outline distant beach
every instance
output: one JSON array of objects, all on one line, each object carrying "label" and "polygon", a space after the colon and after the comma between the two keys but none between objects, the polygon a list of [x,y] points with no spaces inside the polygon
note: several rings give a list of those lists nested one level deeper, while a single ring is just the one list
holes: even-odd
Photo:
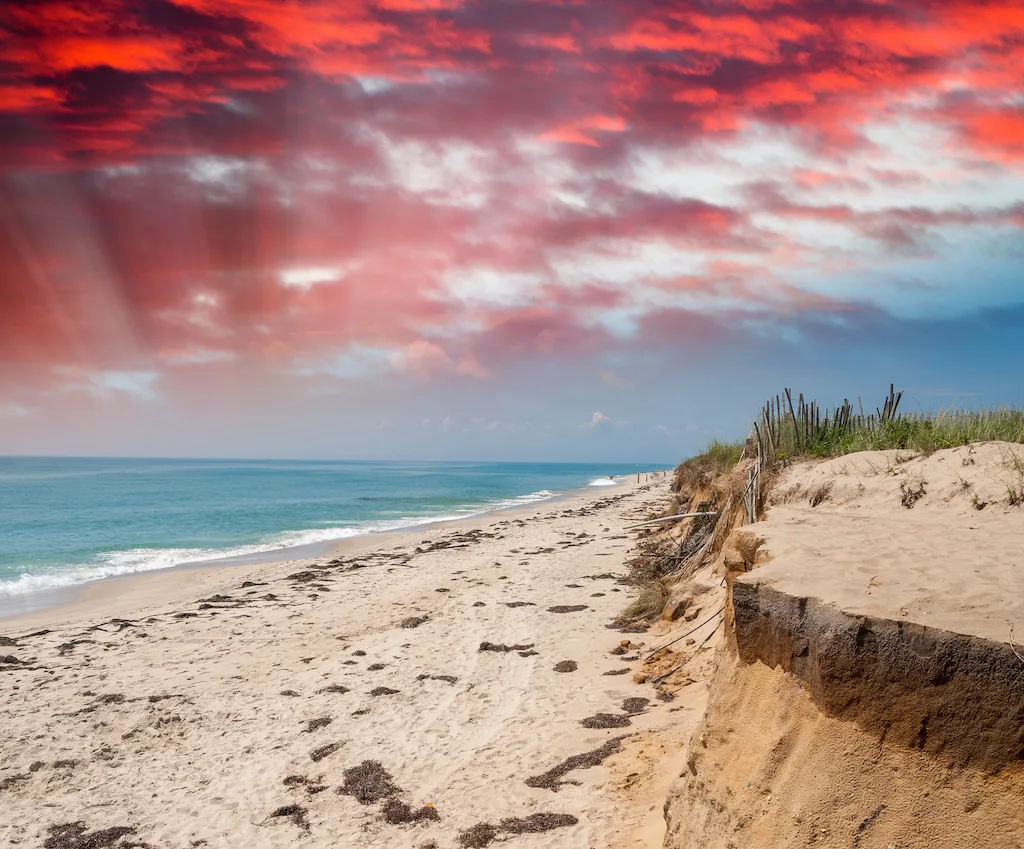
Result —
[{"label": "distant beach", "polygon": [[5,547],[0,553],[0,618],[42,608],[74,598],[78,587],[98,580],[198,564],[242,565],[316,556],[329,552],[340,540],[463,518],[554,499],[577,490],[614,483],[608,475],[636,474],[636,466],[603,464],[450,463],[161,460],[57,458],[0,458],[0,527],[4,528]]}]

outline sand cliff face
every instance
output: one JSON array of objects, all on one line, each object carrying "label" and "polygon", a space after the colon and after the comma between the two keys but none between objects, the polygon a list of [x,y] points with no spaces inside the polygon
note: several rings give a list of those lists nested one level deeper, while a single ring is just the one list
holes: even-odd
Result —
[{"label": "sand cliff face", "polygon": [[878,849],[988,848],[1005,849],[1024,846],[1024,774],[1017,765],[998,770],[957,767],[949,761],[824,713],[790,674],[759,662],[747,664],[734,655],[725,655],[703,724],[694,736],[686,769],[672,787],[664,810],[669,828],[664,846],[679,849],[783,849],[802,847]]},{"label": "sand cliff face", "polygon": [[954,767],[967,766],[990,771],[1024,763],[1024,665],[1005,644],[906,622],[850,615],[818,599],[794,596],[750,580],[753,574],[733,583],[737,649],[742,663],[761,663],[788,673],[808,692],[815,705],[828,716],[852,722],[880,740],[933,755]]},{"label": "sand cliff face", "polygon": [[[1019,584],[1024,568],[1017,541],[1024,539],[1024,514],[1012,504],[985,514],[967,500],[968,487],[948,479],[970,474],[976,492],[1006,469],[1006,447],[989,446],[885,465],[873,457],[859,470],[857,454],[838,465],[804,464],[778,484],[788,492],[842,493],[806,506],[791,498],[766,521],[742,529],[765,535],[771,563],[743,575],[729,570],[732,632],[722,651],[706,714],[692,740],[686,769],[673,786],[664,808],[669,831],[664,845],[674,849],[813,846],[913,849],[929,847],[1024,847],[1024,665],[1005,636],[1015,624],[1021,634]],[[899,475],[911,476],[933,495],[931,503],[902,504]]]}]

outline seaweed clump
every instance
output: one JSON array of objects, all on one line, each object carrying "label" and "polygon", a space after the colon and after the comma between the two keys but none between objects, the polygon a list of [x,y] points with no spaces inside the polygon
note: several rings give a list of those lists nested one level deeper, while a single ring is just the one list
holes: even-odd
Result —
[{"label": "seaweed clump", "polygon": [[128,838],[136,832],[136,827],[118,826],[88,832],[84,821],[52,825],[48,829],[48,836],[43,844],[44,849],[127,849],[147,847],[149,845]]},{"label": "seaweed clump", "polygon": [[625,727],[631,724],[628,716],[603,713],[598,713],[594,715],[581,720],[580,724],[585,728],[592,729],[599,729],[618,728]]},{"label": "seaweed clump", "polygon": [[467,849],[482,849],[486,847],[502,833],[511,834],[540,833],[578,824],[576,816],[543,812],[532,814],[524,818],[503,818],[497,826],[490,823],[480,823],[461,833],[458,838],[459,845]]},{"label": "seaweed clump", "polygon": [[422,820],[437,821],[440,817],[436,809],[431,805],[425,805],[416,811],[407,804],[396,797],[390,797],[381,808],[384,820],[391,825],[417,822]]},{"label": "seaweed clump", "polygon": [[586,769],[599,765],[606,759],[619,751],[624,736],[619,736],[611,739],[597,749],[571,756],[546,772],[539,775],[527,778],[525,782],[527,786],[535,788],[545,788],[557,791],[562,784],[568,783],[562,780],[569,772],[580,769]]},{"label": "seaweed clump", "polygon": [[367,760],[356,766],[344,771],[344,784],[337,790],[340,794],[353,796],[361,804],[368,805],[400,794],[400,788],[395,785],[390,774],[378,761]]}]

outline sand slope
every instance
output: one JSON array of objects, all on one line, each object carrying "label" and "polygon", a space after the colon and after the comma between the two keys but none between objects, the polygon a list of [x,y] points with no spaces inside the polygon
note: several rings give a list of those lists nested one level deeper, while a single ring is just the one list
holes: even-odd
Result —
[{"label": "sand slope", "polygon": [[[626,636],[604,627],[629,598],[614,578],[634,540],[620,529],[664,501],[666,483],[653,489],[628,485],[458,528],[444,528],[382,538],[380,547],[330,560],[220,571],[202,577],[203,600],[169,604],[133,586],[127,611],[106,596],[101,619],[80,619],[45,633],[27,633],[29,623],[5,623],[0,706],[0,844],[39,846],[56,825],[79,822],[64,837],[118,827],[135,828],[114,846],[135,839],[156,847],[355,847],[458,846],[459,835],[481,822],[497,825],[497,836],[525,847],[593,847],[613,845],[650,815],[650,798],[631,805],[628,789],[637,772],[621,766],[632,758],[652,760],[628,735],[615,755],[613,738],[675,725],[674,745],[661,744],[657,757],[674,757],[699,711],[677,710],[654,699],[638,713],[625,718],[623,699],[654,696],[627,674],[603,674],[637,666],[608,652]],[[373,802],[344,793],[347,770],[376,760],[392,781]],[[544,775],[567,758],[606,746],[604,764],[564,772],[528,787],[527,778]],[[586,729],[580,720],[603,712],[623,727]],[[382,785],[349,772],[347,782],[356,793]],[[501,820],[546,813],[579,820],[541,818],[500,825]],[[431,805],[415,823],[387,823],[422,811]],[[575,672],[554,671],[560,661],[574,661]],[[519,649],[480,651],[484,642]],[[158,594],[169,578],[149,582]],[[555,824],[553,831],[515,834]]]}]

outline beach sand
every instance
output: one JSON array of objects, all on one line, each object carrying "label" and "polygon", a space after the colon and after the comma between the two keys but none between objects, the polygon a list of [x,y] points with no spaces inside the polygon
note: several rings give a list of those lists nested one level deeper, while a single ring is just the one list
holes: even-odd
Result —
[{"label": "beach sand", "polygon": [[71,604],[1,623],[0,844],[15,846],[81,847],[101,829],[135,829],[102,846],[200,847],[457,847],[509,841],[521,847],[616,847],[660,845],[665,784],[680,770],[684,743],[703,709],[704,684],[692,684],[670,703],[655,699],[652,687],[633,683],[638,653],[610,654],[625,638],[641,644],[650,637],[605,628],[630,600],[630,590],[616,582],[635,539],[621,529],[662,507],[669,493],[667,480],[645,485],[627,483],[524,509],[417,531],[348,541],[331,557],[269,565],[176,571],[98,583]]},{"label": "beach sand", "polygon": [[925,457],[906,451],[865,452],[829,460],[801,463],[784,473],[775,488],[767,520],[748,528],[762,538],[772,559],[746,578],[785,592],[822,599],[849,613],[911,622],[1006,643],[1011,630],[1024,640],[1024,516],[1019,505],[1010,503],[1012,493],[1021,498],[1024,487],[1024,447],[994,442],[940,451]]}]

